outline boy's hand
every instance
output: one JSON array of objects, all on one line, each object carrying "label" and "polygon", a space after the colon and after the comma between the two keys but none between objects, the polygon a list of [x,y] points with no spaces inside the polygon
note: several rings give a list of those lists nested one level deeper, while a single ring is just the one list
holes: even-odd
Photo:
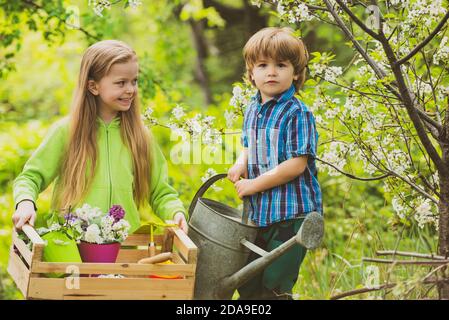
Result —
[{"label": "boy's hand", "polygon": [[258,192],[255,190],[254,185],[254,179],[243,179],[238,181],[234,183],[234,185],[240,199],[243,199],[244,196],[249,196],[254,194]]},{"label": "boy's hand", "polygon": [[240,163],[236,163],[234,166],[229,169],[228,174],[228,178],[231,182],[236,183],[238,180],[239,182],[240,177],[247,178],[248,176],[247,168],[246,164]]}]

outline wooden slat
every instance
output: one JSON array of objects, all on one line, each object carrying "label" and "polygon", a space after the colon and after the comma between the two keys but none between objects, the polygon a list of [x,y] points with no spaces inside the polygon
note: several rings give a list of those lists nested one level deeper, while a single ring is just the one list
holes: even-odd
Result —
[{"label": "wooden slat", "polygon": [[10,275],[14,281],[18,289],[20,290],[24,297],[27,297],[28,285],[29,284],[30,272],[29,270],[19,257],[14,251],[12,247],[11,247],[8,265],[7,270]]},{"label": "wooden slat", "polygon": [[80,278],[80,289],[64,289],[64,299],[121,299],[130,299],[134,300],[141,299],[191,299],[193,295],[194,280],[186,279],[128,279],[116,279]]},{"label": "wooden slat", "polygon": [[24,258],[28,265],[31,265],[32,255],[31,251],[28,248],[24,241],[18,237],[18,234],[14,231],[12,234],[12,241],[20,253],[23,258]]},{"label": "wooden slat", "polygon": [[165,299],[173,300],[178,299],[193,299],[194,280],[178,279],[173,280],[159,279],[116,279],[94,278],[79,278],[79,288],[72,289],[66,287],[66,279],[33,278],[30,284],[30,298],[37,299],[54,299],[77,300],[116,299],[114,300]]},{"label": "wooden slat", "polygon": [[116,262],[117,263],[136,263],[141,259],[148,257],[148,250],[130,249],[121,249],[119,252]]},{"label": "wooden slat", "polygon": [[26,224],[22,226],[22,230],[33,243],[34,244],[42,244],[42,246],[45,242],[44,241],[39,235],[34,228],[34,227],[27,223]]},{"label": "wooden slat", "polygon": [[[150,242],[150,235],[148,234],[132,234],[128,236],[128,238],[120,245],[125,246],[148,246]],[[160,244],[161,244],[163,240],[163,236],[161,235],[155,235],[154,238],[155,243]]]},{"label": "wooden slat", "polygon": [[32,257],[31,267],[35,262],[39,262],[43,261],[43,252],[45,245],[46,244],[33,244]]},{"label": "wooden slat", "polygon": [[61,300],[64,298],[63,293],[65,285],[66,279],[40,278],[35,278],[31,277],[29,286],[28,295],[28,299],[48,299]]},{"label": "wooden slat", "polygon": [[174,253],[173,256],[172,262],[174,262],[176,264],[186,264],[186,262],[176,253]]},{"label": "wooden slat", "polygon": [[31,272],[36,273],[53,273],[51,272],[66,273],[68,266],[72,271],[75,266],[79,269],[80,274],[112,274],[135,275],[161,274],[168,275],[177,275],[190,276],[194,275],[196,265],[189,264],[181,265],[174,264],[168,265],[154,265],[127,263],[123,264],[113,263],[67,263],[45,262],[36,262],[32,267]]},{"label": "wooden slat", "polygon": [[165,252],[172,252],[173,250],[173,244],[174,232],[170,229],[172,228],[165,228],[163,237],[162,246],[162,251]]},{"label": "wooden slat", "polygon": [[178,250],[183,257],[188,263],[195,264],[197,263],[197,248],[196,246],[191,240],[182,230],[175,228],[171,228],[173,231],[175,235],[174,240],[174,245]]}]

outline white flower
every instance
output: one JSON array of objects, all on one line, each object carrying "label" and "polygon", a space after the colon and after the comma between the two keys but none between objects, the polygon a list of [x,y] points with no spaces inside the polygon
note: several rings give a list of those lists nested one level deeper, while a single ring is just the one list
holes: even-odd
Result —
[{"label": "white flower", "polygon": [[143,119],[147,121],[148,123],[148,125],[153,126],[158,124],[158,123],[157,119],[152,116],[153,112],[154,112],[153,108],[149,107],[147,107],[143,115]]},{"label": "white flower", "polygon": [[446,35],[441,41],[439,48],[436,53],[433,57],[433,62],[438,65],[440,61],[447,61],[449,57],[449,46],[445,46],[448,41],[448,37]]},{"label": "white flower", "polygon": [[130,227],[130,225],[128,221],[124,219],[123,219],[121,220],[120,220],[113,225],[112,228],[115,231],[123,230],[127,231]]},{"label": "white flower", "polygon": [[312,20],[313,17],[314,16],[310,15],[308,7],[304,4],[305,3],[300,2],[295,9],[296,12],[295,13],[298,19],[297,20],[301,22],[302,21],[308,21]]},{"label": "white flower", "polygon": [[111,242],[116,240],[112,228],[113,223],[114,225],[114,218],[108,215],[101,219],[101,233],[103,237],[105,242]]},{"label": "white flower", "polygon": [[200,122],[199,119],[200,115],[196,115],[195,117],[186,121],[187,126],[189,127],[192,132],[192,134],[194,137],[199,135],[202,131],[202,127]]},{"label": "white flower", "polygon": [[243,93],[243,89],[239,86],[234,86],[233,89],[232,93],[234,97],[241,98]]},{"label": "white flower", "polygon": [[213,120],[214,122],[215,117],[211,116],[207,116],[203,119],[203,123],[206,125],[211,126],[213,125]]},{"label": "white flower", "polygon": [[345,115],[348,111],[349,112],[350,117],[354,119],[356,118],[363,113],[363,108],[359,105],[355,104],[357,101],[358,100],[353,97],[348,97],[346,100],[344,107],[344,113]]},{"label": "white flower", "polygon": [[225,110],[224,116],[226,121],[226,128],[231,128],[233,127],[235,122],[237,118],[237,116],[234,111]]},{"label": "white flower", "polygon": [[277,7],[277,11],[281,19],[286,19],[289,23],[293,23],[312,20],[313,16],[311,15],[310,15],[308,7],[304,3],[300,2],[295,3],[295,6],[288,8],[283,4],[283,1],[279,1]]},{"label": "white flower", "polygon": [[437,218],[438,217],[433,214],[431,210],[432,208],[431,204],[430,199],[426,199],[422,202],[422,198],[418,198],[421,203],[416,207],[415,212],[415,219],[418,223],[419,228],[423,228],[425,224],[430,223],[432,223],[436,225]]},{"label": "white flower", "polygon": [[310,66],[310,70],[311,76],[318,76],[322,75],[322,74],[326,68],[326,65],[318,63],[314,63]]},{"label": "white flower", "polygon": [[258,7],[259,8],[260,8],[263,1],[264,0],[251,0],[251,4]]},{"label": "white flower", "polygon": [[326,68],[324,72],[324,79],[329,82],[336,82],[337,77],[341,75],[343,71],[341,67],[334,66],[330,66]]},{"label": "white flower", "polygon": [[392,205],[394,210],[401,219],[403,219],[404,218],[407,211],[406,207],[402,204],[403,201],[399,196],[395,195],[392,200]]},{"label": "white flower", "polygon": [[[332,141],[329,146],[327,150],[322,154],[322,160],[327,162],[331,164],[337,168],[341,171],[343,171],[343,169],[346,164],[346,160],[344,156],[348,148],[343,142]],[[333,176],[341,174],[337,170],[330,166],[324,164],[324,168],[328,171],[329,175]]]},{"label": "white flower", "polygon": [[203,134],[202,141],[205,145],[214,145],[221,144],[222,142],[222,136],[218,130],[216,129],[214,129],[206,128]]},{"label": "white flower", "polygon": [[390,0],[391,4],[395,6],[398,5],[402,5],[404,7],[408,4],[408,0]]},{"label": "white flower", "polygon": [[[209,179],[217,174],[216,170],[215,170],[212,168],[208,168],[205,173],[203,177],[201,177],[201,181],[204,183],[205,182]],[[223,189],[214,185],[212,185],[212,189],[217,192],[222,190]]]},{"label": "white flower", "polygon": [[138,6],[142,4],[143,3],[139,0],[128,0],[129,5],[132,9],[136,9]]},{"label": "white flower", "polygon": [[89,204],[84,204],[81,208],[77,208],[75,211],[75,216],[85,221],[89,221],[93,219],[97,218],[103,215],[104,213],[97,207],[92,208]]},{"label": "white flower", "polygon": [[173,109],[172,113],[176,120],[180,120],[184,115],[185,117],[185,113],[183,107],[182,107],[178,105]]},{"label": "white flower", "polygon": [[147,118],[151,118],[151,114],[152,115],[154,111],[151,107],[147,107],[145,111],[144,116]]},{"label": "white flower", "polygon": [[335,117],[338,113],[338,109],[334,108],[331,108],[327,109],[325,113],[325,117],[329,120],[334,119]]},{"label": "white flower", "polygon": [[88,225],[84,238],[84,240],[91,243],[96,243],[100,244],[103,243],[103,240],[101,236],[100,235],[101,232],[99,227],[97,224],[93,224],[89,226]]},{"label": "white flower", "polygon": [[282,1],[279,1],[277,7],[277,11],[280,16],[284,16],[287,12],[285,9],[285,7],[282,3]]}]

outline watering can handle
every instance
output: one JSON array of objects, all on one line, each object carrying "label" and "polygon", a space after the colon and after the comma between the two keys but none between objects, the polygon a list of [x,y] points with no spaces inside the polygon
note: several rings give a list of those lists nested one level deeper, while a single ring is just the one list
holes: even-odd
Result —
[{"label": "watering can handle", "polygon": [[[216,182],[222,179],[227,178],[227,174],[223,173],[224,174],[218,174],[214,176],[213,176],[206,181],[204,183],[196,193],[190,205],[188,215],[189,213],[189,219],[190,219],[193,213],[193,211],[199,198],[203,196],[206,191]],[[248,216],[249,202],[247,198],[246,196],[243,202],[244,206],[242,217],[242,221],[246,224],[248,220]]]},{"label": "watering can handle", "polygon": [[206,181],[204,183],[199,189],[196,193],[190,205],[189,210],[189,220],[199,198],[203,196],[206,191],[216,182],[222,179],[227,177],[227,174],[218,174],[214,176],[213,176]]}]

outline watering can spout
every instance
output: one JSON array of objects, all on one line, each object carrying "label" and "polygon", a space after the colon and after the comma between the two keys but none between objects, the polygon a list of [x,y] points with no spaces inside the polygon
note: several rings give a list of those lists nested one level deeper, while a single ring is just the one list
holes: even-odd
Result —
[{"label": "watering can spout", "polygon": [[215,291],[215,297],[218,299],[224,299],[227,297],[232,296],[232,292],[236,289],[240,287],[250,279],[267,267],[272,262],[287,251],[294,245],[298,243],[308,249],[315,249],[320,245],[324,232],[324,225],[322,215],[316,212],[312,212],[307,215],[298,232],[296,235],[269,253],[261,249],[244,239],[242,239],[241,243],[262,256],[248,264],[233,274],[221,280]]}]

